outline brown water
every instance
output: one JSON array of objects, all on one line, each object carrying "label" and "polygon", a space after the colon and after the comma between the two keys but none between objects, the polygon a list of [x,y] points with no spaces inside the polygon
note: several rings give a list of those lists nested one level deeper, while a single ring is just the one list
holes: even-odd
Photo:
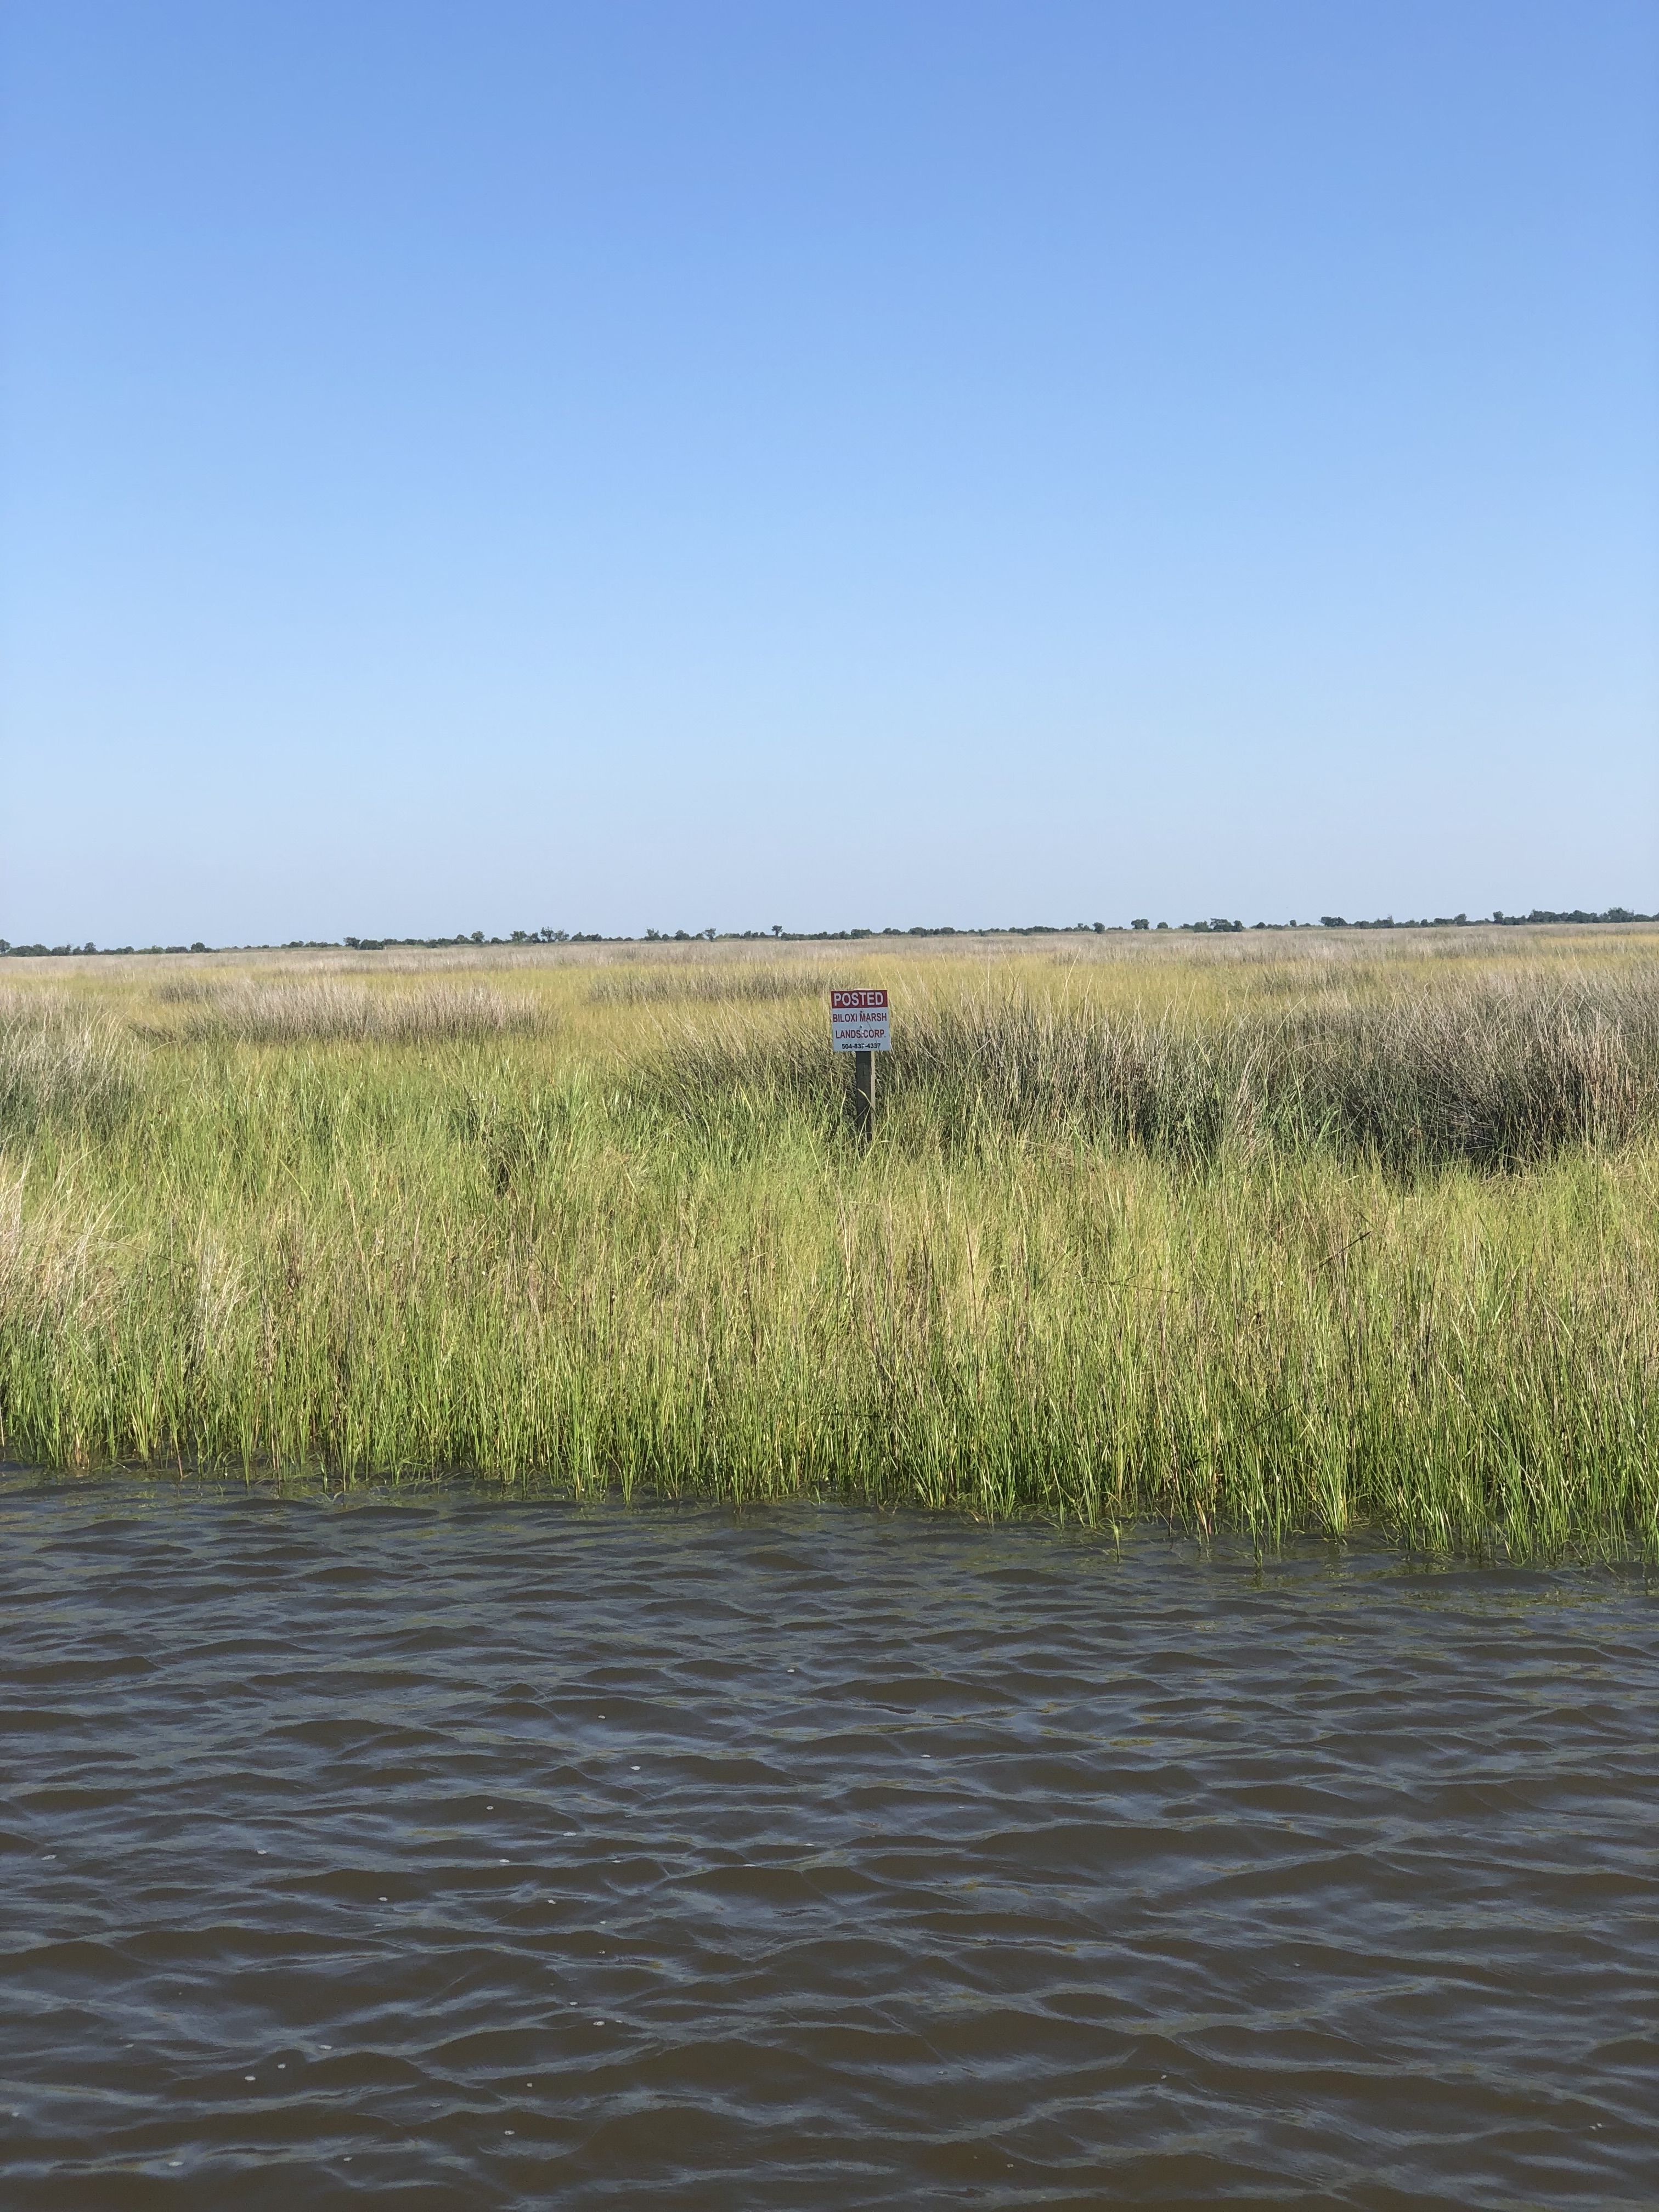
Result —
[{"label": "brown water", "polygon": [[1142,1535],[1126,1551],[1035,1528],[991,1529],[847,1510],[580,1509],[468,1486],[361,1492],[348,1504],[261,1489],[14,1477],[1,1486],[0,2200],[8,2207],[323,2207],[375,2195],[400,2208],[672,2204],[676,2208],[1249,2203],[1651,2206],[1659,2202],[1659,1608],[1637,1574],[1411,1571],[1395,1558],[1314,1548],[1270,1564]]}]

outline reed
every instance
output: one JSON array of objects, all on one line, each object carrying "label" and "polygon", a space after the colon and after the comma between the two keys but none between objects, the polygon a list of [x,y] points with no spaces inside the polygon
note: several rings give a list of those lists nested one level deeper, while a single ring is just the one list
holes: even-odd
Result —
[{"label": "reed", "polygon": [[1513,934],[1454,958],[1381,949],[1218,958],[1201,945],[1115,957],[858,955],[846,980],[890,981],[898,1006],[875,1145],[848,1140],[821,1012],[791,997],[592,1000],[593,965],[550,956],[516,974],[517,1015],[407,1025],[394,1003],[414,989],[485,990],[464,971],[353,983],[376,1013],[333,1024],[329,978],[276,968],[64,969],[0,1003],[0,1421],[10,1456],[57,1466],[262,1464],[353,1472],[461,1468],[761,1499],[810,1489],[987,1514],[1039,1512],[1103,1525],[1155,1513],[1188,1528],[1348,1533],[1363,1523],[1437,1550],[1628,1553],[1659,1544],[1657,1072],[1651,938]]}]

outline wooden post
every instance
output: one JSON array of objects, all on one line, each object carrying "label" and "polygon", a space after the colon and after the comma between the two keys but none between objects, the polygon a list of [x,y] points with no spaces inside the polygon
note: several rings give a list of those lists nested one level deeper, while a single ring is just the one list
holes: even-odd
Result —
[{"label": "wooden post", "polygon": [[866,1145],[871,1141],[873,1123],[874,1053],[867,1049],[854,1052],[852,1098],[852,1111],[854,1132],[860,1143]]}]

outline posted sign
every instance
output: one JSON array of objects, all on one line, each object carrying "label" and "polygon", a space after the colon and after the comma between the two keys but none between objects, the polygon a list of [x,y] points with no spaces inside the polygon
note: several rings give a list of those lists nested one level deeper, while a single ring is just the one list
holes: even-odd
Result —
[{"label": "posted sign", "polygon": [[831,990],[832,1049],[837,1053],[890,1050],[889,995],[885,989]]}]

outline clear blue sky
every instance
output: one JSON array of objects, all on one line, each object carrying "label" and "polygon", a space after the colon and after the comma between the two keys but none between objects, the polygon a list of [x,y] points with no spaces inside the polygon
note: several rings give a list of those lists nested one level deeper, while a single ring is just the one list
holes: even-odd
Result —
[{"label": "clear blue sky", "polygon": [[1659,902],[1659,7],[1641,0],[8,0],[0,58],[0,932],[15,940],[258,939],[550,926],[606,930],[1432,912]]}]

